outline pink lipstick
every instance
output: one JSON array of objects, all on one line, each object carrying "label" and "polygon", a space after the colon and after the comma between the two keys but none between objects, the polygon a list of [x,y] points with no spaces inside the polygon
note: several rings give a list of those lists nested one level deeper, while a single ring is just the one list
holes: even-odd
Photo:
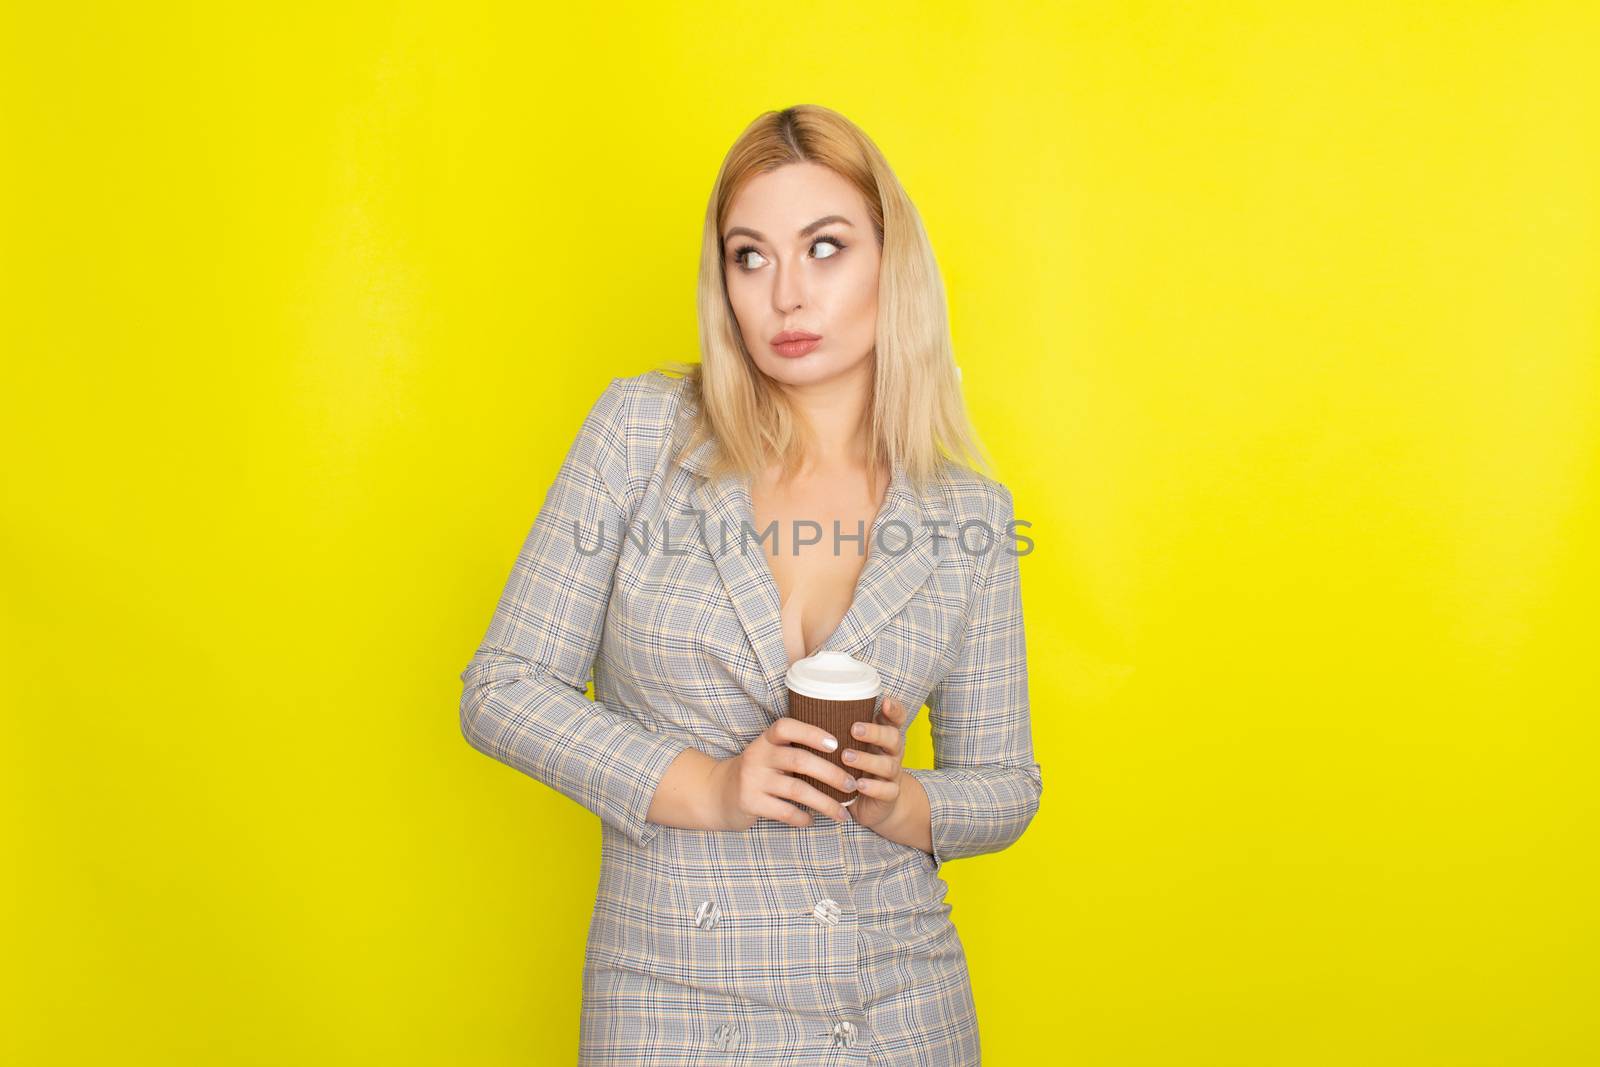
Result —
[{"label": "pink lipstick", "polygon": [[811,351],[821,343],[821,336],[804,331],[794,330],[786,330],[773,337],[770,342],[774,350],[786,357],[799,357]]}]

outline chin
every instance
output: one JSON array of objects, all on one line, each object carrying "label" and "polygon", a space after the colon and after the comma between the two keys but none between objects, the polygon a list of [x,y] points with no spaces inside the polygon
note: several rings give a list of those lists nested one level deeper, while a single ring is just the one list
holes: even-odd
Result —
[{"label": "chin", "polygon": [[774,380],[788,384],[809,384],[847,375],[857,369],[858,363],[842,364],[830,354],[818,351],[802,357],[791,359],[775,356],[756,361],[758,369]]},{"label": "chin", "polygon": [[837,369],[825,353],[815,352],[805,356],[791,359],[775,356],[758,361],[758,367],[770,377],[778,381],[789,383],[812,382],[832,375]]}]

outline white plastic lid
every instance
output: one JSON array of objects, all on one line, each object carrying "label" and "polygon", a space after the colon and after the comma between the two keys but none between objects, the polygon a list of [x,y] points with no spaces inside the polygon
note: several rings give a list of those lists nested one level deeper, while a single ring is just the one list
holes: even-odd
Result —
[{"label": "white plastic lid", "polygon": [[786,684],[791,691],[812,698],[830,700],[852,700],[878,697],[881,687],[881,676],[871,665],[856,659],[845,652],[828,650],[797,661],[791,665],[786,674]]}]

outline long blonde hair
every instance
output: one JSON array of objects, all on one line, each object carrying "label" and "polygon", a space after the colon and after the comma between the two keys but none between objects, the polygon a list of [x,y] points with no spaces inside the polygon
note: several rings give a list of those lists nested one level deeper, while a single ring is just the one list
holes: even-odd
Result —
[{"label": "long blonde hair", "polygon": [[675,461],[710,438],[718,443],[708,473],[757,473],[780,458],[787,473],[796,470],[808,444],[802,420],[781,389],[758,369],[746,351],[727,293],[722,232],[730,203],[748,180],[786,164],[810,161],[833,170],[859,190],[870,212],[881,259],[867,466],[874,477],[900,463],[918,493],[935,480],[947,462],[989,472],[989,461],[968,419],[952,351],[944,289],[934,254],[918,213],[878,148],[854,123],[827,107],[803,104],[761,114],[740,135],[726,155],[713,186],[706,213],[698,286],[701,363],[671,362],[657,369],[687,378],[688,392],[698,409]]}]

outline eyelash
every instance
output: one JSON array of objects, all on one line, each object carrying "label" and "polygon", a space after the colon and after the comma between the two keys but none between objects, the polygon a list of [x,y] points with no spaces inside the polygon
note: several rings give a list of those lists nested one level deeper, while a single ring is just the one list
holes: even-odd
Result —
[{"label": "eyelash", "polygon": [[[743,266],[743,260],[745,255],[752,252],[759,254],[759,250],[752,245],[744,244],[733,253],[733,259],[736,266],[742,271],[747,273],[758,268],[748,268]],[[808,248],[813,247],[818,243],[827,242],[834,245],[837,249],[835,257],[849,246],[831,235],[823,235],[815,239]]]}]

